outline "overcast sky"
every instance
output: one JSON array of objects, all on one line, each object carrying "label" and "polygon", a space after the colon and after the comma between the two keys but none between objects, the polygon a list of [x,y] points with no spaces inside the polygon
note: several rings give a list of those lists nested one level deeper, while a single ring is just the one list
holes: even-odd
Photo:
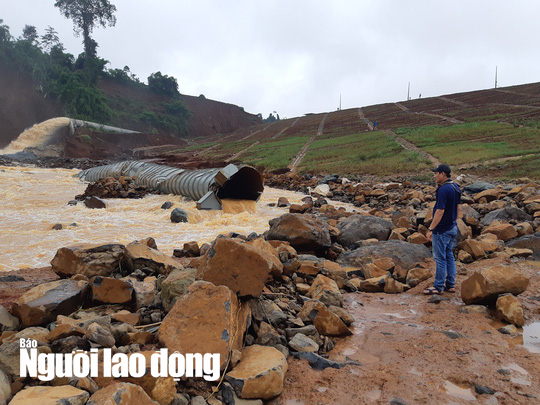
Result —
[{"label": "overcast sky", "polygon": [[[204,94],[208,98],[243,106],[247,112],[267,114],[276,110],[282,118],[298,116],[305,113],[333,111],[338,107],[341,93],[343,109],[406,100],[409,81],[412,98],[433,96],[494,87],[495,66],[498,66],[499,87],[540,81],[540,0],[423,0],[228,0],[113,0],[118,10],[116,27],[95,29],[93,37],[98,43],[98,55],[111,62],[108,68],[123,68],[126,64],[143,82],[153,71],[177,77],[180,93],[194,95]],[[76,56],[83,51],[82,38],[74,38],[72,22],[62,17],[53,0],[0,0],[0,15],[14,37],[19,37],[25,24],[36,26],[41,36],[49,25],[55,28],[68,51]]]}]

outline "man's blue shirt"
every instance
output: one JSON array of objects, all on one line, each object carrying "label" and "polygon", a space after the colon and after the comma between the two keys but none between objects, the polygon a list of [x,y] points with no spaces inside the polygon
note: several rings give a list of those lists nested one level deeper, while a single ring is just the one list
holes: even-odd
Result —
[{"label": "man's blue shirt", "polygon": [[458,210],[458,206],[461,201],[461,191],[457,184],[448,179],[445,183],[438,187],[436,194],[436,203],[433,210],[433,216],[438,209],[444,209],[443,215],[438,225],[434,228],[433,233],[438,234],[443,233],[453,228],[456,224]]}]

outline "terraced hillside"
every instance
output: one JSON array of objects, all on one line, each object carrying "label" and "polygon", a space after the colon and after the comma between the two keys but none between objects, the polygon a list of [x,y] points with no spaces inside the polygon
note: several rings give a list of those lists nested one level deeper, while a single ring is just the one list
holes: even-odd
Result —
[{"label": "terraced hillside", "polygon": [[495,172],[500,176],[526,176],[540,178],[540,83],[454,94],[303,116],[239,129],[227,135],[201,138],[188,147],[169,151],[160,156],[170,163],[185,164],[198,161],[210,161],[215,163],[238,162],[250,164],[265,170],[294,172],[386,175],[421,172],[442,161],[457,167],[462,171]]}]

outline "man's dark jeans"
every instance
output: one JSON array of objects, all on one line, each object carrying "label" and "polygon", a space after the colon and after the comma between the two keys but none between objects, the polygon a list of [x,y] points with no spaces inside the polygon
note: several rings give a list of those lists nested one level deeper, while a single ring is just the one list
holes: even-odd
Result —
[{"label": "man's dark jeans", "polygon": [[433,256],[436,263],[436,274],[434,287],[440,291],[451,288],[455,286],[456,268],[453,252],[454,243],[458,232],[456,225],[453,228],[445,232],[438,234],[433,234],[432,236]]}]

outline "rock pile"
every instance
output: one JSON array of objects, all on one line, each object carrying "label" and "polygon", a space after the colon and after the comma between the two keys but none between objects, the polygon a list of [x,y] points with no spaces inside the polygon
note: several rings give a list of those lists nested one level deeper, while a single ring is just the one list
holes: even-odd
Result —
[{"label": "rock pile", "polygon": [[[31,288],[13,304],[9,312],[0,310],[0,383],[6,382],[15,396],[12,403],[26,403],[38,395],[42,402],[105,404],[113,397],[120,403],[199,404],[233,404],[248,400],[268,400],[282,393],[289,355],[307,359],[313,368],[341,367],[345,365],[325,359],[338,338],[352,334],[354,318],[343,307],[345,292],[397,294],[405,292],[433,276],[434,267],[426,234],[431,220],[434,187],[409,183],[379,183],[367,184],[344,182],[337,176],[330,176],[317,191],[352,202],[360,208],[355,213],[331,205],[320,193],[307,197],[299,204],[290,204],[282,199],[277,203],[290,211],[270,221],[268,231],[261,235],[220,234],[212,243],[200,246],[196,241],[187,242],[170,257],[160,252],[154,240],[150,238],[124,246],[117,244],[70,246],[59,249],[51,263],[52,269],[61,279]],[[504,266],[493,266],[472,274],[462,285],[461,294],[465,304],[492,304],[499,318],[519,326],[524,323],[524,313],[515,296],[527,289],[528,279],[511,263],[510,258],[529,256],[537,250],[536,242],[515,246],[510,243],[538,237],[540,212],[539,185],[529,183],[511,189],[492,187],[464,197],[463,209],[459,221],[460,241],[457,251],[460,262],[467,263],[489,257],[507,258]],[[49,383],[19,377],[20,339],[36,339],[40,353],[70,353],[74,350],[97,349],[101,357],[106,347],[134,358],[143,356],[149,365],[152,355],[163,349],[180,354],[215,353],[220,355],[218,367],[223,380],[213,382],[186,376],[176,381],[169,375],[154,376],[146,368],[140,377],[106,377],[102,371],[97,377],[55,378]],[[317,187],[317,180],[294,177],[280,177],[281,185],[300,188]]]},{"label": "rock pile", "polygon": [[121,176],[118,180],[112,177],[108,177],[89,184],[88,185],[84,193],[75,197],[75,200],[83,201],[89,197],[108,198],[141,198],[150,193],[150,192],[145,186],[136,186],[134,183],[135,178],[131,177]]}]

